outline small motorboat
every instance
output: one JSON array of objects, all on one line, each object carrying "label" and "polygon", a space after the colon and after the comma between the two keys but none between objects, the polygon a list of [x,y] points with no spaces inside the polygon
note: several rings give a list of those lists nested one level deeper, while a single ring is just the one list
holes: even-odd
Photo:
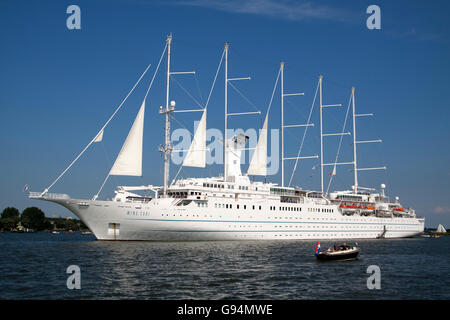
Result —
[{"label": "small motorboat", "polygon": [[320,251],[320,242],[317,243],[315,255],[317,259],[326,261],[335,260],[352,260],[356,259],[360,251],[359,247],[356,242],[354,246],[347,245],[346,243],[336,246],[325,251]]}]

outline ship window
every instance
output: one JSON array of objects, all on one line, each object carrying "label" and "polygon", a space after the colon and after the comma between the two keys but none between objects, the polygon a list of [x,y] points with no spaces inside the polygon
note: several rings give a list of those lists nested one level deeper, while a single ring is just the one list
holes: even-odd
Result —
[{"label": "ship window", "polygon": [[246,209],[246,205],[244,205],[244,209]]},{"label": "ship window", "polygon": [[261,206],[259,206],[259,210],[261,210]]},{"label": "ship window", "polygon": [[237,205],[237,209],[239,209],[239,205]]}]

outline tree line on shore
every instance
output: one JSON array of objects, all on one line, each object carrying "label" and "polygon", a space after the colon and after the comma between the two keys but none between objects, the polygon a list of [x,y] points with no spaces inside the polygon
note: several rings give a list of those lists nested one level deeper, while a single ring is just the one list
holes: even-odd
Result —
[{"label": "tree line on shore", "polygon": [[12,207],[7,207],[2,212],[0,218],[0,231],[15,231],[20,227],[33,230],[33,231],[54,230],[70,230],[74,231],[83,230],[89,230],[81,220],[68,218],[48,218],[42,210],[36,207],[29,207],[24,209],[22,213],[16,208]]}]

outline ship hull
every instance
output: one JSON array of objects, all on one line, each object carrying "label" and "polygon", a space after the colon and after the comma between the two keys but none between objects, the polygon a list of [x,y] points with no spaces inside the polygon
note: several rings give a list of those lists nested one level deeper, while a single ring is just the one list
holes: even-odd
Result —
[{"label": "ship hull", "polygon": [[328,239],[375,239],[386,228],[385,238],[400,238],[411,237],[422,233],[424,229],[424,220],[419,218],[385,218],[354,216],[343,216],[338,212],[317,214],[312,213],[260,211],[243,212],[238,210],[207,208],[185,208],[173,207],[173,199],[156,199],[147,204],[125,203],[110,201],[63,199],[61,200],[50,200],[66,207],[84,222],[99,240],[158,241],[236,240],[276,240],[299,239],[307,240]]}]

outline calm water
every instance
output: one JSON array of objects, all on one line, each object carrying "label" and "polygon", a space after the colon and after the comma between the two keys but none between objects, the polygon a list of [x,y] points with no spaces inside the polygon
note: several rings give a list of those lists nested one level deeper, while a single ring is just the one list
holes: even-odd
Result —
[{"label": "calm water", "polygon": [[[316,241],[253,241],[201,242],[98,242],[93,236],[62,234],[57,235],[42,233],[22,234],[0,233],[0,299],[275,299],[279,300],[302,299],[450,299],[450,236],[436,239],[420,238],[409,239],[358,241],[362,251],[359,260],[343,262],[317,262],[313,254]],[[66,270],[69,265],[78,265],[81,270],[81,290],[69,290],[66,286],[67,277]],[[369,265],[378,265],[381,270],[381,290],[368,290],[366,284],[368,276],[366,272]],[[321,241],[322,248],[331,246],[333,242]]]}]

